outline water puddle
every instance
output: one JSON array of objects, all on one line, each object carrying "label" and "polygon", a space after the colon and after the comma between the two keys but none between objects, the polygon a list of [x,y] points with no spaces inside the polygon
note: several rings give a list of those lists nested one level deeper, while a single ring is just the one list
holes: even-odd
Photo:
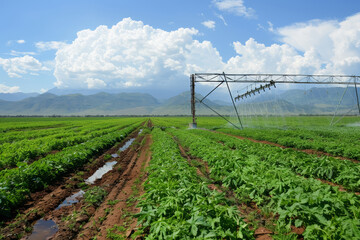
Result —
[{"label": "water puddle", "polygon": [[32,233],[27,239],[28,240],[43,240],[48,239],[54,235],[58,230],[58,228],[56,224],[53,220],[45,220],[41,219],[37,221],[33,228],[33,232]]},{"label": "water puddle", "polygon": [[354,123],[346,124],[347,127],[360,127],[360,122],[356,122]]},{"label": "water puddle", "polygon": [[140,135],[143,131],[143,129],[140,129],[138,135]]},{"label": "water puddle", "polygon": [[131,138],[131,139],[127,141],[124,145],[125,146],[123,146],[118,150],[121,151],[125,151],[128,147],[129,149],[129,147],[133,142],[135,139],[136,138]]},{"label": "water puddle", "polygon": [[80,190],[80,191],[66,198],[56,209],[56,210],[66,206],[70,206],[75,203],[79,202],[78,198],[82,198],[85,193],[83,190]]},{"label": "water puddle", "polygon": [[97,179],[101,179],[103,175],[112,170],[114,165],[118,162],[116,161],[111,161],[113,162],[109,162],[105,163],[105,165],[97,170],[94,174],[84,181],[88,184],[94,184]]},{"label": "water puddle", "polygon": [[116,154],[112,154],[110,155],[114,158],[119,157],[119,155],[115,153]]}]

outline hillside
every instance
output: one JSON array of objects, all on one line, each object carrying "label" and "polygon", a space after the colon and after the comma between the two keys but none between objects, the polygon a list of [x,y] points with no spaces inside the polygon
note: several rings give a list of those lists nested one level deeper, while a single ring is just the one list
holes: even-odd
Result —
[{"label": "hillside", "polygon": [[9,101],[19,101],[30,97],[34,97],[39,95],[39,93],[26,93],[19,92],[15,93],[0,93],[0,100]]},{"label": "hillside", "polygon": [[[46,93],[38,96],[29,98],[15,102],[3,101],[0,107],[0,113],[3,115],[8,114],[17,115],[15,114],[34,115],[53,115],[51,114],[62,115],[77,114],[81,115],[86,114],[140,114],[141,110],[157,106],[159,103],[155,98],[148,94],[126,93],[117,94],[99,93],[92,95],[87,95],[75,94],[58,96],[50,93]],[[134,112],[134,109],[138,109],[139,111]]]},{"label": "hillside", "polygon": [[[0,115],[190,115],[190,92],[185,92],[165,100],[158,100],[149,94],[139,93],[118,93],[114,94],[103,92],[89,95],[78,94],[58,95],[47,93],[17,101],[10,101],[0,100]],[[280,91],[276,94],[268,92],[247,99],[243,101],[237,102],[239,108],[239,112],[244,115],[262,115],[266,114],[273,115],[281,114],[287,115],[310,114],[331,114],[335,111],[345,89],[333,87],[335,88],[311,88],[306,91],[299,89],[286,90]],[[222,114],[234,114],[233,107],[223,100],[212,101],[207,98],[204,102],[216,111]],[[342,104],[338,107],[338,111],[345,112],[357,105],[354,96],[354,88],[349,88],[343,99]],[[202,104],[196,103],[196,113],[200,115],[205,115],[216,114]],[[197,94],[196,97],[202,99],[201,95]]]}]

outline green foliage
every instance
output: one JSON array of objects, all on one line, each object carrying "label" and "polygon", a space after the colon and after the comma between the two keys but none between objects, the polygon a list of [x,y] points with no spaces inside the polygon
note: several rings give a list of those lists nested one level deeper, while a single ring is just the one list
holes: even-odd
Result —
[{"label": "green foliage", "polygon": [[99,206],[103,201],[104,198],[107,194],[107,192],[102,188],[98,186],[96,186],[94,187],[89,189],[85,192],[84,197],[84,201],[87,203],[89,203],[95,206]]},{"label": "green foliage", "polygon": [[220,141],[227,147],[238,151],[245,152],[249,155],[261,156],[262,160],[277,166],[280,167],[288,168],[297,173],[307,177],[313,177],[331,181],[335,183],[340,184],[350,190],[356,191],[360,191],[360,165],[348,160],[340,160],[330,157],[320,157],[290,149],[282,149],[278,147],[265,144],[257,143],[247,140],[240,141],[234,137],[228,136],[224,134],[206,131],[192,130],[191,132],[199,136],[202,136],[213,140],[214,141]]},{"label": "green foliage", "polygon": [[18,162],[28,162],[40,157],[43,157],[53,150],[60,150],[86,142],[96,137],[102,136],[111,133],[134,123],[134,119],[127,119],[120,122],[112,121],[96,123],[88,122],[77,122],[58,128],[43,129],[39,130],[30,130],[26,132],[23,137],[23,131],[15,131],[3,134],[4,136],[0,137],[0,143],[3,142],[0,146],[0,169],[15,167]]},{"label": "green foliage", "polygon": [[109,154],[105,154],[104,156],[104,160],[107,160],[112,159],[112,156]]},{"label": "green foliage", "polygon": [[[270,148],[263,152],[262,145],[228,136],[224,136],[219,139],[219,134],[199,130],[187,131],[172,129],[166,129],[180,141],[182,145],[190,149],[190,154],[208,162],[212,178],[231,188],[242,198],[249,198],[260,206],[271,210],[279,215],[278,224],[278,231],[289,232],[291,225],[307,227],[303,236],[309,239],[360,239],[360,199],[356,194],[341,192],[337,189],[312,178],[305,178],[293,172],[303,164],[302,159],[305,155],[293,155],[295,151]],[[328,173],[326,163],[318,166],[324,166],[325,172],[314,170],[312,174],[321,174],[332,179],[337,174],[336,170]],[[328,159],[312,159],[312,160],[324,161]],[[339,173],[345,167],[339,167]],[[217,143],[220,139],[224,144]],[[327,164],[333,164],[328,160]],[[297,166],[296,161],[300,162]],[[290,165],[294,164],[297,168]]]},{"label": "green foliage", "polygon": [[184,158],[181,157],[177,144],[172,139],[169,135],[157,128],[153,132],[152,158],[149,171],[150,173],[147,181],[145,187],[146,192],[138,205],[142,210],[137,214],[138,220],[142,225],[142,229],[149,229],[148,239],[253,239],[253,232],[248,229],[247,225],[239,216],[238,210],[234,207],[230,205],[224,194],[208,188],[207,183],[201,181],[201,179],[197,176],[195,168],[191,167]]},{"label": "green foliage", "polygon": [[115,205],[120,201],[116,199],[117,200],[108,200],[107,204],[111,206]]},{"label": "green foliage", "polygon": [[49,184],[55,181],[63,175],[73,171],[87,162],[95,155],[100,154],[103,150],[112,146],[117,142],[123,139],[141,124],[138,122],[124,128],[110,133],[105,133],[101,136],[95,137],[81,144],[66,148],[55,154],[48,155],[45,157],[29,165],[22,163],[18,163],[18,167],[13,169],[5,169],[0,172],[0,215],[7,216],[15,209],[24,202],[30,192],[34,192],[43,189]]},{"label": "green foliage", "polygon": [[286,129],[268,128],[247,128],[243,130],[225,128],[217,130],[223,132],[246,137],[253,138],[257,140],[264,140],[280,144],[284,146],[301,149],[312,149],[329,153],[336,156],[340,156],[360,160],[360,142],[359,144],[360,129],[355,127],[333,127],[335,126],[327,127],[323,126],[315,127],[293,126]]},{"label": "green foliage", "polygon": [[114,225],[114,227],[107,229],[107,233],[106,237],[109,239],[116,240],[124,240],[127,238],[125,237],[121,234],[118,233],[123,233],[127,230],[122,226]]}]

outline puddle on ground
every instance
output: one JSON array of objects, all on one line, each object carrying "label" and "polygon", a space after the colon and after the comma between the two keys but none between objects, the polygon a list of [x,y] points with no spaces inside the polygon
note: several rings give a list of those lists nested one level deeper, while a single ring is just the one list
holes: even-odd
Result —
[{"label": "puddle on ground", "polygon": [[117,161],[114,161],[110,162],[105,163],[105,165],[100,168],[91,176],[87,179],[84,181],[88,184],[94,184],[97,179],[101,179],[103,175],[112,170],[114,165],[118,162]]},{"label": "puddle on ground", "polygon": [[138,135],[140,135],[143,131],[143,129],[140,129]]},{"label": "puddle on ground", "polygon": [[119,151],[124,151],[132,144],[135,139],[136,138],[131,138],[131,139],[127,141],[124,145],[124,147],[123,145],[120,149],[119,147]]},{"label": "puddle on ground", "polygon": [[[32,234],[26,239],[31,240],[42,240],[51,238],[58,230],[56,223],[52,220],[47,220],[39,219],[34,226]],[[94,174],[84,181],[88,184],[94,184],[97,179],[101,179],[103,175],[112,170],[117,161],[111,161],[113,162],[108,162],[103,166],[97,170]],[[80,201],[77,199],[83,197],[84,191],[80,190],[80,191],[72,195],[64,200],[56,209],[59,209],[65,206],[69,206]],[[124,146],[119,149],[119,151],[125,151],[133,142],[136,138],[132,138],[125,143]],[[113,157],[119,157],[117,153],[110,155]],[[140,129],[138,134],[142,133],[143,129]]]},{"label": "puddle on ground", "polygon": [[82,198],[85,193],[83,190],[80,190],[80,191],[66,198],[56,209],[59,209],[66,206],[70,206],[75,203],[79,202],[78,198]]},{"label": "puddle on ground", "polygon": [[58,230],[58,228],[56,224],[53,220],[45,220],[41,219],[37,221],[33,228],[32,234],[26,239],[29,240],[43,240],[48,239],[54,235]]}]

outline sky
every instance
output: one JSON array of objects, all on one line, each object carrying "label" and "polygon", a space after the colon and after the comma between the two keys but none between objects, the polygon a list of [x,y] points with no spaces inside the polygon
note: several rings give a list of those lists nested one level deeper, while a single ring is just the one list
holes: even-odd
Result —
[{"label": "sky", "polygon": [[29,92],[43,93],[55,87],[62,89],[81,89],[99,91],[115,90],[121,92],[155,92],[161,96],[166,97],[189,90],[189,74],[199,72],[258,73],[346,74],[360,76],[360,0],[307,0],[297,1],[275,0],[151,0],[51,0],[0,0],[0,93]]}]

